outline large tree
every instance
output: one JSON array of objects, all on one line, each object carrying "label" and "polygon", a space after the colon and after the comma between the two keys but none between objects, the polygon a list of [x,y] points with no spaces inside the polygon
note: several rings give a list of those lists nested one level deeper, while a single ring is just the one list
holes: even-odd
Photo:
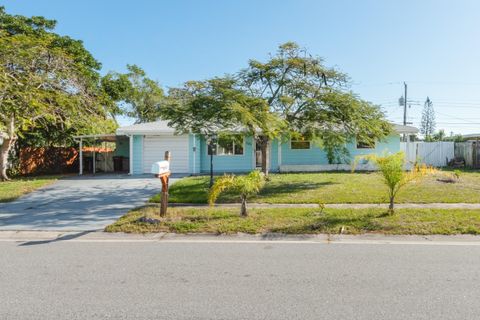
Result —
[{"label": "large tree", "polygon": [[[313,56],[293,42],[288,42],[279,46],[278,52],[265,62],[250,59],[248,67],[238,73],[239,86],[247,94],[263,100],[268,105],[271,112],[277,114],[285,120],[288,125],[290,135],[302,135],[317,142],[327,150],[329,162],[341,162],[346,152],[345,143],[355,138],[368,142],[383,138],[390,132],[390,126],[386,121],[383,114],[379,108],[363,100],[348,90],[349,79],[347,75],[333,68],[326,67],[321,58]],[[267,135],[258,140],[262,147],[262,170],[268,174],[269,144],[271,140]]]},{"label": "large tree", "polygon": [[432,101],[431,101],[428,96],[425,102],[422,113],[420,132],[423,134],[426,141],[432,141],[432,135],[434,134],[436,125],[435,118],[435,114]]},{"label": "large tree", "polygon": [[0,180],[7,180],[7,169],[9,152],[19,136],[36,128],[47,128],[51,126],[62,129],[77,128],[76,133],[107,132],[113,130],[116,124],[109,115],[113,112],[111,101],[100,86],[100,77],[98,71],[101,66],[83,46],[82,42],[66,36],[61,36],[53,32],[56,22],[42,17],[27,17],[10,15],[0,6],[0,132],[4,132],[5,137],[0,149]]},{"label": "large tree", "polygon": [[247,95],[235,87],[236,83],[232,77],[225,77],[199,81],[190,81],[185,83],[183,87],[170,89],[167,102],[163,104],[162,113],[162,118],[169,121],[169,125],[175,128],[177,132],[182,133],[192,132],[206,136],[229,131],[240,131],[254,135],[259,131],[264,132],[270,136],[275,135],[280,128],[283,122],[269,111],[268,105],[261,99]]},{"label": "large tree", "polygon": [[123,74],[116,72],[111,72],[102,78],[101,82],[103,88],[114,101],[116,101],[119,108],[118,112],[126,115],[135,119],[136,123],[140,123],[154,121],[160,117],[161,111],[161,106],[165,99],[163,90],[157,82],[147,77],[145,71],[136,65],[127,65],[128,72]]}]

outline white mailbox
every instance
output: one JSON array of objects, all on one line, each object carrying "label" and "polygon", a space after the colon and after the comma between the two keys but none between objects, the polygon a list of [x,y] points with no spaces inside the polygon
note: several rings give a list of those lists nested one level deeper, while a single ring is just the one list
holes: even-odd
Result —
[{"label": "white mailbox", "polygon": [[151,168],[151,173],[156,175],[160,175],[164,174],[169,173],[169,161],[160,161],[154,163]]}]

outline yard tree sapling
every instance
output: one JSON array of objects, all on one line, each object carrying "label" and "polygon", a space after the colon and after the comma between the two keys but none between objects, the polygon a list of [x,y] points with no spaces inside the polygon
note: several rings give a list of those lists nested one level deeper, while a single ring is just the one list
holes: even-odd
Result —
[{"label": "yard tree sapling", "polygon": [[[333,68],[326,67],[321,58],[313,56],[293,42],[288,42],[279,46],[277,53],[265,62],[250,60],[247,68],[240,71],[237,75],[240,88],[247,94],[263,100],[268,105],[270,112],[275,113],[285,120],[288,127],[287,132],[300,134],[313,140],[326,149],[330,163],[337,161],[346,153],[345,143],[356,137],[366,141],[373,141],[386,137],[391,129],[382,112],[378,107],[360,99],[348,89],[349,80],[347,75]],[[262,171],[268,175],[268,157],[267,153],[270,140],[268,135],[259,141],[262,145]]]},{"label": "yard tree sapling", "polygon": [[244,176],[225,175],[217,179],[216,180],[209,193],[208,202],[212,206],[221,193],[228,191],[239,193],[241,201],[241,206],[240,215],[244,217],[248,216],[247,207],[247,199],[249,196],[257,194],[263,187],[265,183],[265,179],[264,174],[256,170]]},{"label": "yard tree sapling", "polygon": [[429,167],[425,165],[416,165],[409,171],[404,170],[405,160],[405,155],[402,151],[394,154],[380,156],[375,154],[368,155],[364,155],[356,157],[352,168],[352,172],[360,160],[363,159],[371,162],[377,166],[383,178],[384,184],[388,187],[389,210],[390,214],[394,212],[394,202],[399,190],[409,183],[415,181],[419,180],[427,175],[435,173],[436,171],[433,167]]}]

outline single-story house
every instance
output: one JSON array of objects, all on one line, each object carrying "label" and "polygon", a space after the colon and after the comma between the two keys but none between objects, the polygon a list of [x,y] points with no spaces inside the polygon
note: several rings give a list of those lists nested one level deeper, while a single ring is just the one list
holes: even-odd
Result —
[{"label": "single-story house", "polygon": [[[152,164],[163,159],[165,151],[171,151],[171,171],[175,173],[192,174],[200,174],[210,172],[210,155],[207,141],[203,136],[194,134],[176,135],[174,129],[169,127],[165,121],[148,122],[119,128],[115,136],[105,135],[105,139],[109,141],[117,141],[117,148],[124,157],[128,159],[128,173],[133,174],[139,174],[150,173]],[[278,172],[341,170],[350,170],[350,164],[328,165],[326,152],[312,142],[304,140],[290,140],[281,139],[270,142],[270,171]],[[218,139],[217,147],[213,156],[213,168],[216,173],[231,172],[247,172],[261,166],[261,152],[253,137],[248,135],[236,134],[228,138]],[[400,151],[400,145],[401,135],[415,135],[419,129],[409,126],[394,125],[394,132],[383,141],[379,141],[373,145],[367,145],[359,141],[354,141],[346,145],[352,158],[358,155],[389,152],[393,153]],[[81,145],[83,137],[76,137]],[[101,140],[103,136],[95,136],[94,138]]]}]

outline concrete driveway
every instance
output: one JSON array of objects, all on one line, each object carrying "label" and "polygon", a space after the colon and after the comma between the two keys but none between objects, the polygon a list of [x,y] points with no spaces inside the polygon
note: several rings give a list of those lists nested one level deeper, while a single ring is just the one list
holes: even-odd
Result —
[{"label": "concrete driveway", "polygon": [[[100,230],[134,207],[142,205],[153,195],[161,190],[161,182],[149,175],[141,176],[115,175],[98,175],[91,176],[72,177],[61,179],[53,184],[35,191],[9,203],[0,203],[0,230],[50,230],[73,231]],[[179,179],[172,178],[171,183]]]}]

